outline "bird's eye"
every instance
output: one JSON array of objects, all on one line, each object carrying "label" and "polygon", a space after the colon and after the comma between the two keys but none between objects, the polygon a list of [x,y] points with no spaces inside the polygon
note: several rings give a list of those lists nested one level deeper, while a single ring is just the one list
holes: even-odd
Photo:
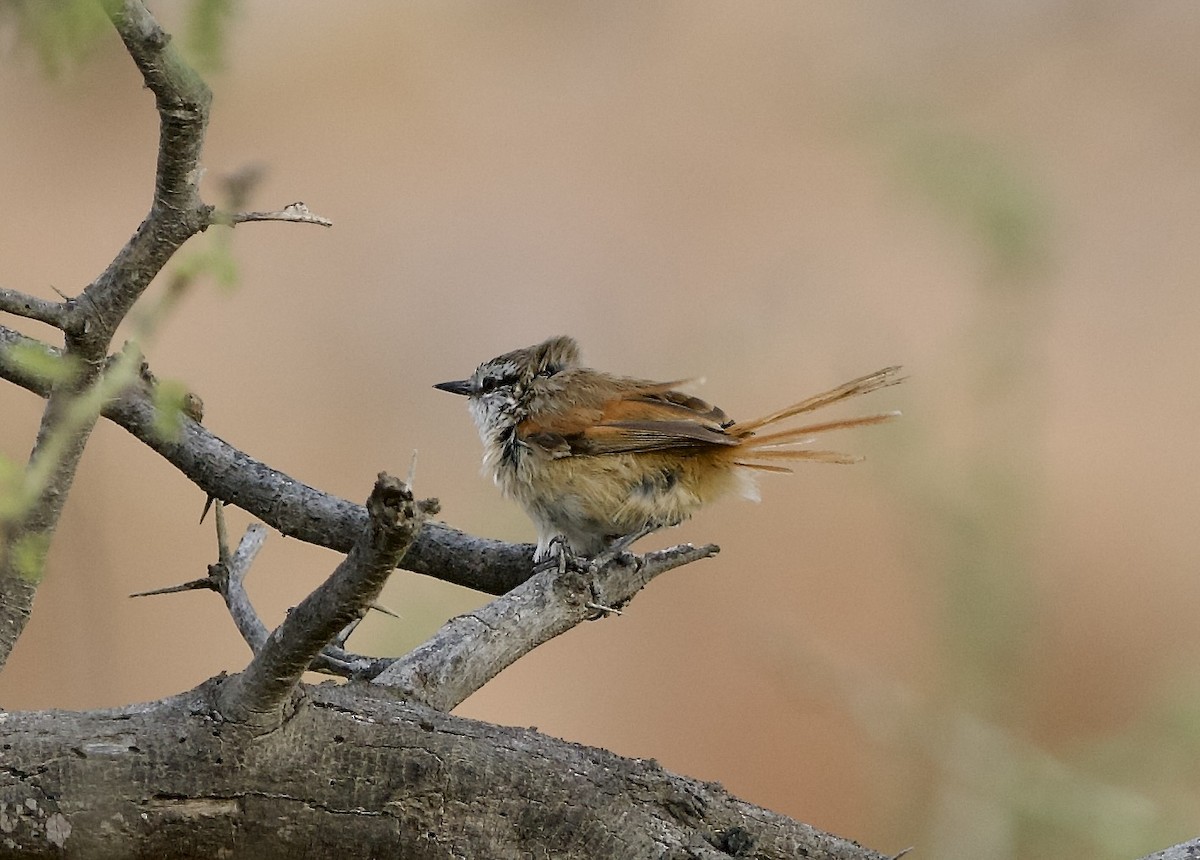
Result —
[{"label": "bird's eye", "polygon": [[561,370],[561,366],[554,364],[550,364],[540,369],[535,375],[542,378],[548,378],[553,376]]},{"label": "bird's eye", "polygon": [[479,386],[479,393],[485,395],[493,392],[500,388],[507,386],[512,386],[516,380],[509,375],[501,374],[492,374],[484,376],[480,381]]}]

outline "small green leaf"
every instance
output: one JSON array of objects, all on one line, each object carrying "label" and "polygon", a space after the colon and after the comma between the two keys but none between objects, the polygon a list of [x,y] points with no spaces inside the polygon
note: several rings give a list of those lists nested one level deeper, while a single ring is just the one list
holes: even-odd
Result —
[{"label": "small green leaf", "polygon": [[50,543],[50,534],[43,532],[36,532],[24,535],[14,542],[11,549],[14,568],[19,576],[31,583],[36,584],[40,582],[44,575],[45,565]]},{"label": "small green leaf", "polygon": [[236,287],[238,280],[237,265],[229,242],[215,243],[212,249],[209,273],[216,281],[218,286],[228,291]]},{"label": "small green leaf", "polygon": [[18,342],[9,348],[9,356],[20,369],[52,385],[68,382],[74,377],[78,369],[78,361],[50,350],[37,342]]},{"label": "small green leaf", "polygon": [[154,432],[165,441],[177,441],[182,428],[182,421],[189,393],[187,388],[183,383],[176,380],[160,380],[153,390],[153,401],[155,409]]},{"label": "small green leaf", "polygon": [[230,290],[237,285],[238,277],[237,265],[229,241],[219,241],[214,238],[208,246],[182,257],[174,268],[174,277],[184,286],[203,276],[212,277],[222,289]]}]

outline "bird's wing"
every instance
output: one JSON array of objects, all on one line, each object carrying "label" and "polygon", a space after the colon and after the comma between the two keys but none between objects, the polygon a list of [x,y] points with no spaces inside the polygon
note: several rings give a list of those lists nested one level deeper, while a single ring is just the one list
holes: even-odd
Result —
[{"label": "bird's wing", "polygon": [[739,441],[724,432],[729,420],[721,410],[696,397],[674,390],[670,386],[678,383],[647,384],[632,386],[588,407],[578,406],[553,416],[543,416],[540,420],[528,419],[518,426],[518,438],[527,444],[535,445],[556,457],[659,451],[669,449],[733,446]]}]

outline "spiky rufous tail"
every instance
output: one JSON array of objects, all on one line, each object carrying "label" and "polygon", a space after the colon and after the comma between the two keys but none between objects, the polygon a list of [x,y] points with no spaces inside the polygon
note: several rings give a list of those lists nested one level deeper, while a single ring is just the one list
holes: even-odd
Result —
[{"label": "spiky rufous tail", "polygon": [[885,387],[899,383],[904,378],[897,375],[901,367],[893,366],[859,378],[754,420],[736,423],[726,428],[726,433],[742,440],[736,449],[736,465],[769,472],[792,472],[788,467],[760,461],[801,460],[836,463],[855,463],[863,458],[832,451],[789,447],[809,442],[814,436],[829,431],[881,423],[900,415],[899,411],[824,422],[760,435],[755,431],[789,418]]}]

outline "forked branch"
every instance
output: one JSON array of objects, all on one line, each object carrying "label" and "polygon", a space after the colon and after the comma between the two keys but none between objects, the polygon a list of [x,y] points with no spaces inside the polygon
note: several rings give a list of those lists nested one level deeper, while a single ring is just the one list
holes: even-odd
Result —
[{"label": "forked branch", "polygon": [[48,550],[84,448],[100,411],[82,417],[74,404],[99,381],[114,332],[147,286],[185,240],[206,226],[209,212],[198,199],[199,158],[208,117],[210,94],[205,84],[174,54],[167,37],[141,2],[126,0],[111,10],[113,23],[156,99],[160,121],[158,166],[151,212],[102,274],[85,289],[79,300],[66,300],[56,312],[51,305],[8,295],[5,308],[38,319],[61,327],[65,334],[65,351],[76,371],[57,379],[51,386],[28,469],[43,475],[33,497],[0,525],[0,667],[27,623]]},{"label": "forked branch", "polygon": [[412,543],[427,517],[437,512],[436,500],[415,501],[407,484],[382,472],[367,502],[368,524],[344,560],[327,580],[296,607],[262,645],[245,671],[226,682],[219,695],[221,713],[228,719],[242,721],[273,718],[323,647],[375,599],[391,571]]},{"label": "forked branch", "polygon": [[374,682],[398,689],[407,699],[449,712],[501,671],[532,650],[586,620],[598,618],[626,605],[653,577],[672,569],[717,554],[716,545],[699,546],[682,545],[640,557],[621,555],[597,569],[540,572],[507,594],[474,611],[449,620],[435,635],[377,676]]},{"label": "forked branch", "polygon": [[[152,281],[188,238],[216,223],[213,207],[204,204],[199,194],[200,160],[212,96],[207,86],[183,60],[141,0],[122,0],[103,4],[156,103],[160,124],[154,194],[148,215],[102,273],[77,296],[59,303],[0,289],[0,310],[55,326],[65,332],[64,350],[46,352],[61,360],[58,373],[35,381],[47,400],[19,498],[0,524],[0,667],[4,664],[27,622],[49,547],[85,446],[101,410],[101,402],[127,380],[104,369],[114,333]],[[278,220],[329,223],[300,205],[276,214]],[[0,330],[0,349],[6,361],[20,365],[8,352],[13,331]],[[37,376],[26,367],[19,368],[18,376]],[[25,343],[46,346],[25,337]]]},{"label": "forked branch", "polygon": [[[171,463],[207,495],[237,506],[288,537],[347,553],[368,518],[364,507],[319,490],[244,453],[187,416],[181,418],[178,435],[165,438],[156,419],[153,383],[148,376],[140,385],[131,387],[104,408],[103,414]],[[423,529],[404,560],[405,569],[491,594],[504,594],[531,576],[533,547],[472,536],[432,521]],[[44,351],[50,359],[61,355],[61,351],[0,325],[0,376],[45,398],[50,386],[13,357],[13,346]]]},{"label": "forked branch", "polygon": [[[218,504],[216,514],[220,558],[205,578],[144,594],[161,594],[203,588],[220,591],[241,634],[257,657],[249,670],[223,690],[231,718],[245,719],[244,703],[228,701],[229,695],[245,695],[247,685],[269,686],[252,679],[254,674],[273,679],[286,662],[287,682],[294,685],[305,668],[389,686],[408,700],[448,712],[504,669],[541,644],[579,624],[617,612],[660,573],[716,554],[718,547],[683,545],[637,557],[622,553],[596,566],[544,571],[481,608],[450,620],[423,644],[401,658],[371,657],[347,652],[339,646],[365,611],[386,575],[387,551],[367,556],[361,539],[329,581],[297,608],[274,634],[270,634],[251,604],[242,583],[266,533],[263,525],[251,524],[234,554],[227,551],[222,506]],[[286,661],[268,653],[285,639],[297,644]],[[275,695],[292,688],[282,683],[272,692],[272,708],[283,700]],[[372,509],[371,524],[376,522],[378,484],[367,509]],[[342,633],[335,645],[329,644],[330,632],[340,625]],[[289,632],[289,627],[305,624],[311,635]],[[418,507],[416,520],[433,510],[427,502],[423,511]],[[354,582],[360,583],[350,595],[345,589]],[[271,662],[273,668],[254,667]]]}]

